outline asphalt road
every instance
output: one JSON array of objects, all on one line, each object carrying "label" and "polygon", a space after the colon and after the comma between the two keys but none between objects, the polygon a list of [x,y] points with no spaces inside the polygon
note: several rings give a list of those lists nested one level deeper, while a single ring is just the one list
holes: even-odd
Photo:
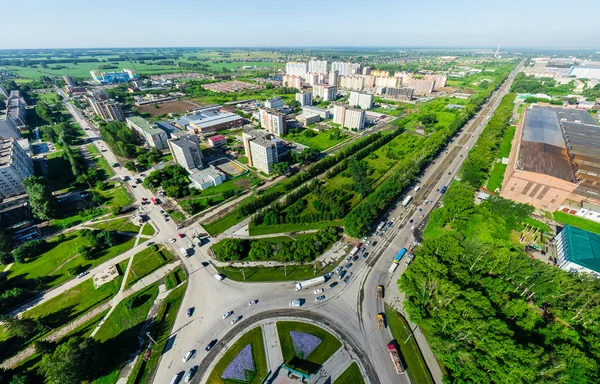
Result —
[{"label": "asphalt road", "polygon": [[[438,190],[449,183],[460,167],[470,147],[474,144],[485,123],[509,87],[517,69],[506,83],[462,130],[449,146],[421,176],[419,183],[422,187],[407,208],[397,207],[388,212],[387,218],[395,218],[394,225],[380,238],[370,237],[377,243],[368,247],[369,256],[366,260],[359,258],[349,270],[354,274],[347,284],[340,282],[334,289],[324,284],[326,300],[315,303],[312,290],[296,291],[293,282],[269,283],[243,283],[227,280],[219,281],[213,277],[216,271],[211,265],[204,267],[203,262],[208,261],[208,244],[194,248],[194,254],[183,261],[189,274],[187,290],[166,350],[161,360],[153,382],[162,384],[169,382],[175,373],[188,370],[195,365],[201,366],[193,382],[204,382],[208,373],[207,369],[218,352],[239,332],[247,330],[248,326],[262,319],[296,316],[328,324],[360,355],[370,383],[409,383],[407,374],[397,375],[385,347],[392,338],[388,329],[382,331],[377,329],[375,315],[383,310],[383,301],[376,299],[376,285],[386,285],[386,302],[397,300],[398,290],[393,286],[406,267],[403,262],[393,274],[387,272],[394,256],[401,247],[409,248],[415,240],[414,231],[419,229],[440,198]],[[160,213],[160,206],[148,205],[142,207],[160,231],[153,241],[171,244],[177,254],[180,247],[191,247],[191,242],[187,236],[180,240],[176,235],[180,232],[189,235],[203,231],[197,223],[178,232],[173,221],[165,222]],[[136,200],[153,197],[153,193],[139,184],[136,188],[129,188]],[[436,382],[441,382],[441,374],[432,355],[424,354]],[[93,144],[106,151],[101,153],[111,163],[118,160],[100,139]],[[243,320],[231,326],[230,319],[222,320],[222,314],[234,310],[234,316],[243,315]],[[80,126],[91,128],[76,109],[67,104]],[[298,309],[289,307],[288,302],[299,298],[305,299],[306,303]],[[138,177],[122,167],[117,167],[117,176]],[[220,339],[219,343],[207,354],[203,348],[213,339]],[[185,363],[181,360],[187,352],[194,349],[198,351],[195,357]],[[91,137],[97,138],[97,132],[92,129],[84,131]],[[188,308],[195,309],[191,317],[185,315]],[[248,306],[248,301],[257,299],[259,304]],[[168,238],[177,238],[176,244],[168,243]],[[431,204],[423,204],[428,199]]]}]

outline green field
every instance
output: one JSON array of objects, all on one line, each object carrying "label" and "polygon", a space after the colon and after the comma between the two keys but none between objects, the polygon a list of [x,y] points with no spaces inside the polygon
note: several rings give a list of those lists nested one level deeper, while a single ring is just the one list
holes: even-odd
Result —
[{"label": "green field", "polygon": [[143,235],[152,236],[155,234],[155,230],[153,226],[151,224],[147,223],[143,226],[142,231],[142,233]]},{"label": "green field", "polygon": [[100,219],[97,223],[93,224],[87,226],[92,228],[104,230],[115,230],[121,232],[126,232],[138,234],[141,227],[133,224],[128,217],[124,217],[116,219],[108,220]]},{"label": "green field", "polygon": [[[307,146],[319,151],[323,151],[335,145],[340,143],[349,138],[349,136],[345,134],[341,133],[339,139],[334,139],[330,138],[331,132],[327,131],[320,132],[318,133],[314,131],[305,129],[302,132],[294,134],[287,134],[284,138]],[[312,137],[307,136],[306,132],[312,132],[316,136]]]},{"label": "green field", "polygon": [[498,156],[499,158],[508,157],[510,154],[512,146],[512,141],[516,132],[516,126],[509,126],[507,129],[502,142],[499,149],[499,153]]},{"label": "green field", "polygon": [[142,278],[150,274],[162,266],[173,260],[173,255],[163,247],[160,247],[156,244],[154,244],[134,255],[134,257],[130,271],[126,283],[126,288],[131,287],[136,282]]},{"label": "green field", "polygon": [[267,373],[268,369],[262,332],[261,327],[256,327],[245,334],[226,350],[225,354],[221,358],[214,367],[206,382],[211,384],[228,383],[235,382],[231,380],[223,380],[221,376],[230,363],[239,353],[239,352],[249,344],[252,344],[252,353],[255,369],[253,379],[248,383],[257,384],[261,383]]},{"label": "green field", "polygon": [[167,289],[171,289],[175,287],[186,280],[187,278],[185,272],[181,266],[176,268],[172,271],[166,276],[165,277],[164,282]]},{"label": "green field", "polygon": [[294,349],[292,339],[290,335],[290,331],[301,332],[311,334],[319,338],[321,342],[314,351],[307,356],[301,358],[315,364],[321,365],[341,347],[342,343],[333,335],[322,328],[307,323],[287,321],[278,321],[276,325],[284,362],[288,362],[296,355]]},{"label": "green field", "polygon": [[[315,275],[315,269],[314,265],[291,265],[286,268],[282,266],[276,267],[247,267],[241,268],[231,267],[225,267],[217,268],[220,273],[224,274],[227,278],[235,281],[256,282],[296,281],[309,279],[329,272],[334,269],[335,265],[331,264],[323,268],[317,266]],[[245,273],[246,279],[242,278]],[[285,274],[287,270],[287,275]]]},{"label": "green field", "polygon": [[356,362],[352,362],[352,363],[332,384],[364,384],[365,382],[362,375],[361,371]]},{"label": "green field", "polygon": [[170,335],[185,293],[186,287],[182,286],[171,292],[163,301],[156,316],[155,320],[150,331],[157,344],[153,346],[154,353],[151,354],[150,358],[146,361],[140,358],[138,358],[127,381],[128,384],[147,383],[153,377],[162,356],[162,351],[164,350]]},{"label": "green field", "polygon": [[581,217],[568,214],[557,210],[554,214],[554,220],[559,223],[565,225],[570,225],[574,227],[598,234],[600,234],[600,223],[586,219]]},{"label": "green field", "polygon": [[324,229],[333,226],[343,226],[343,220],[334,220],[332,221],[324,221],[316,223],[301,223],[295,224],[295,223],[272,225],[258,225],[258,226],[251,224],[249,226],[249,233],[251,236],[255,236],[267,234],[297,232],[311,230]]},{"label": "green field", "polygon": [[388,326],[390,329],[394,338],[400,347],[403,359],[407,363],[405,367],[413,383],[432,384],[434,383],[433,379],[425,362],[414,337],[411,337],[407,343],[404,342],[410,334],[410,328],[404,318],[390,306],[386,304],[385,314]]},{"label": "green field", "polygon": [[504,174],[507,168],[507,165],[500,162],[496,162],[491,172],[486,186],[490,191],[495,192],[497,188],[501,188],[502,186]]},{"label": "green field", "polygon": [[238,218],[237,214],[237,210],[233,210],[232,212],[224,216],[223,217],[208,224],[203,225],[204,229],[211,235],[213,236],[223,232],[234,225],[240,222],[244,218]]}]

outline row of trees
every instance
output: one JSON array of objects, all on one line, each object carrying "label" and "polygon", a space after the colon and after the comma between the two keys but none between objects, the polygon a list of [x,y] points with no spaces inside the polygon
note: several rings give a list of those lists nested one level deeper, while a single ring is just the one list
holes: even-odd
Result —
[{"label": "row of trees", "polygon": [[475,187],[465,181],[451,185],[444,197],[444,206],[433,212],[421,246],[415,250],[416,258],[401,278],[399,286],[406,294],[405,307],[412,321],[423,328],[428,335],[428,341],[446,369],[448,382],[509,383],[597,383],[600,379],[600,325],[600,281],[588,275],[571,274],[525,255],[512,240],[513,233],[522,229],[522,221],[533,211],[533,207],[494,197],[479,205],[474,204]]},{"label": "row of trees", "polygon": [[189,187],[190,180],[189,180],[187,171],[182,167],[178,165],[170,165],[158,170],[152,171],[144,180],[143,185],[150,189],[162,188],[167,196],[175,198],[179,198],[190,194]]},{"label": "row of trees", "polygon": [[77,129],[72,125],[67,122],[59,122],[59,123],[48,125],[43,126],[39,128],[40,133],[42,137],[46,140],[63,145],[64,142],[67,145],[72,145],[74,141],[78,135]]},{"label": "row of trees", "polygon": [[100,126],[100,130],[101,138],[109,145],[111,149],[117,156],[127,158],[134,158],[138,152],[136,150],[139,143],[139,139],[131,129],[127,127],[127,125],[121,122],[109,122],[108,124]]},{"label": "row of trees", "polygon": [[224,239],[213,246],[212,250],[219,261],[225,262],[229,261],[250,260],[256,261],[275,260],[286,262],[309,262],[313,260],[335,242],[339,237],[338,231],[334,226],[327,229],[320,230],[312,236],[308,238],[296,239],[282,239],[278,241],[253,240],[241,239]]}]

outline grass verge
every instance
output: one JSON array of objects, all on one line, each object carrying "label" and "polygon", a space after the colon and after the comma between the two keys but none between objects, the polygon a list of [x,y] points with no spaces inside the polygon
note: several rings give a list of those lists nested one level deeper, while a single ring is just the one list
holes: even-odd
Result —
[{"label": "grass verge", "polygon": [[331,221],[326,221],[314,223],[295,223],[272,225],[273,226],[265,225],[258,225],[260,226],[249,225],[249,232],[250,236],[255,236],[267,234],[297,232],[309,230],[325,229],[332,226],[343,226],[343,220],[333,220]]},{"label": "grass verge", "polygon": [[353,362],[332,384],[364,384],[365,382],[359,367],[357,363]]},{"label": "grass verge", "polygon": [[131,287],[134,283],[153,272],[162,266],[173,260],[173,255],[163,247],[155,244],[141,251],[133,256],[134,257],[130,271],[126,283],[126,288]]},{"label": "grass verge", "polygon": [[399,344],[403,358],[406,363],[406,369],[411,379],[411,382],[424,384],[429,383],[433,384],[434,382],[430,372],[424,360],[420,350],[414,338],[412,336],[406,344],[404,342],[410,334],[410,329],[408,324],[402,316],[390,306],[386,304],[385,308],[386,320],[394,338]]},{"label": "grass verge", "polygon": [[283,322],[277,322],[276,325],[284,362],[288,362],[296,356],[292,340],[290,333],[291,331],[307,333],[316,336],[322,341],[312,353],[303,359],[315,364],[321,365],[341,347],[342,343],[333,335],[322,328],[308,323],[285,321]]},{"label": "grass verge", "polygon": [[245,334],[229,348],[217,363],[207,379],[207,383],[218,384],[232,383],[232,380],[224,380],[220,377],[231,362],[240,352],[244,348],[250,343],[252,346],[252,354],[255,367],[254,376],[251,381],[246,383],[255,384],[261,383],[268,370],[266,359],[265,349],[261,327],[256,327]]},{"label": "grass verge", "polygon": [[286,268],[282,266],[276,267],[247,267],[241,268],[233,267],[227,267],[217,268],[219,272],[223,274],[228,278],[235,281],[256,282],[296,281],[308,279],[330,272],[335,267],[335,263],[321,268],[317,266],[315,275],[315,269],[314,265],[291,265]]},{"label": "grass verge", "polygon": [[142,235],[152,236],[155,234],[155,230],[153,226],[151,224],[147,223],[143,226],[142,231]]},{"label": "grass verge", "polygon": [[565,213],[566,212],[556,211],[554,214],[554,220],[559,223],[563,225],[570,225],[574,227],[598,234],[600,234],[600,223],[595,222],[584,218]]},{"label": "grass verge", "polygon": [[504,174],[508,165],[497,162],[494,166],[491,172],[487,183],[487,187],[490,191],[495,192],[497,188],[501,189],[503,181]]}]

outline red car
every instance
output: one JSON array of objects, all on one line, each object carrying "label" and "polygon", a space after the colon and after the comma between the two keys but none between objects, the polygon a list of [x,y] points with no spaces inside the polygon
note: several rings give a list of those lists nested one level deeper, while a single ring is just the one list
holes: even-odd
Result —
[{"label": "red car", "polygon": [[178,234],[179,238],[183,238],[184,236],[184,234],[180,234],[182,233]]},{"label": "red car", "polygon": [[143,197],[142,196],[141,200],[144,201],[149,200],[147,198]]}]

